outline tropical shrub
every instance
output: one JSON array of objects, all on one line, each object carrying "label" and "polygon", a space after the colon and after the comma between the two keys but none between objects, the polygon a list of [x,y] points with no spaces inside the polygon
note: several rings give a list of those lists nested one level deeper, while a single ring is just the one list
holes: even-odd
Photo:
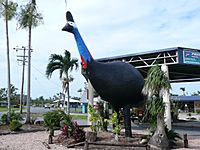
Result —
[{"label": "tropical shrub", "polygon": [[[10,114],[10,122],[13,120],[19,120],[19,121],[23,119],[21,115],[19,113],[15,113],[13,110]],[[8,120],[8,118],[7,114],[3,114],[1,118],[1,122],[4,123],[4,124],[8,122],[7,118]]]},{"label": "tropical shrub", "polygon": [[68,127],[69,126],[65,125],[60,129],[61,132],[58,136],[57,141],[60,142],[61,142],[65,139],[69,137],[69,136],[68,132],[69,134]]},{"label": "tropical shrub", "polygon": [[73,135],[72,135],[74,139],[76,142],[80,142],[85,141],[85,131],[82,129],[78,127],[77,122],[74,122],[73,131]]},{"label": "tropical shrub", "polygon": [[1,123],[5,123],[3,124],[7,123],[7,114],[3,114],[1,117]]},{"label": "tropical shrub", "polygon": [[93,122],[92,123],[92,125],[90,127],[92,131],[97,133],[99,131],[103,129],[103,125],[102,118],[100,115],[100,114],[97,109],[95,109],[90,105],[88,105],[88,112],[90,115],[89,121]]},{"label": "tropical shrub", "polygon": [[79,128],[76,122],[73,122],[72,133],[73,134],[68,134],[70,133],[69,128],[69,126],[65,124],[61,129],[61,133],[59,135],[57,139],[58,142],[61,142],[65,139],[70,138],[70,137],[74,139],[76,143],[79,142],[81,142],[85,140],[85,131],[83,129]]},{"label": "tropical shrub", "polygon": [[117,113],[115,111],[112,115],[111,121],[113,125],[113,129],[112,130],[115,135],[115,140],[118,141],[119,140],[118,137],[121,131],[121,125],[118,120],[118,118],[119,118]]},{"label": "tropical shrub", "polygon": [[12,120],[10,123],[9,127],[11,131],[19,131],[22,126],[22,124],[18,121],[20,120]]},{"label": "tropical shrub", "polygon": [[54,136],[54,130],[57,128],[61,127],[61,121],[66,122],[64,121],[68,122],[70,120],[70,116],[65,114],[64,111],[58,110],[54,110],[54,111],[46,113],[45,115],[44,113],[44,126],[47,127],[47,128],[50,132],[50,137],[53,136]]},{"label": "tropical shrub", "polygon": [[109,122],[108,123],[109,115],[109,110],[104,108],[104,102],[101,101],[97,103],[98,105],[98,112],[100,116],[101,121],[100,119],[102,127],[100,128],[104,131],[107,131],[107,127]]},{"label": "tropical shrub", "polygon": [[57,127],[61,127],[60,122],[63,120],[69,120],[70,117],[63,112],[65,111],[58,110],[54,110],[54,111],[46,113],[45,115],[44,113],[44,126],[48,128],[49,129],[55,128]]},{"label": "tropical shrub", "polygon": [[62,120],[60,124],[62,128],[63,127],[67,126],[68,133],[69,135],[67,136],[71,136],[73,132],[73,126],[74,128],[71,116],[67,115],[66,115],[64,119],[65,120]]},{"label": "tropical shrub", "polygon": [[19,114],[21,113],[15,113],[13,110],[11,113],[11,120],[22,120],[23,119],[21,115]]},{"label": "tropical shrub", "polygon": [[113,133],[119,135],[121,130],[121,125],[118,121],[118,115],[115,111],[112,115],[111,121],[114,127],[113,129]]}]

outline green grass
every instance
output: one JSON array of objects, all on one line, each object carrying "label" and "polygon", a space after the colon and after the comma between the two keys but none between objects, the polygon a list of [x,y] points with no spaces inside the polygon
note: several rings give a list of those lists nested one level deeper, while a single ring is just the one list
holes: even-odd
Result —
[{"label": "green grass", "polygon": [[70,112],[73,113],[81,113],[82,111],[82,109],[80,108],[70,108]]},{"label": "green grass", "polygon": [[[85,115],[71,115],[72,119],[77,120],[86,120],[87,118],[87,116]],[[31,113],[31,118],[43,117],[43,114],[41,113]],[[0,107],[0,112],[7,112],[8,111],[7,107]],[[80,109],[76,109],[76,112],[75,110],[75,109],[71,109],[71,112],[75,112],[77,113],[82,111]],[[19,108],[11,108],[11,111],[19,111]],[[23,112],[22,116],[25,117],[26,116],[26,112]]]},{"label": "green grass", "polygon": [[69,115],[73,118],[71,119],[78,120],[86,120],[87,118],[87,116],[85,115]]},{"label": "green grass", "polygon": [[[69,115],[73,118],[71,119],[78,120],[86,120],[87,118],[87,116],[85,115]],[[31,113],[31,116],[32,118],[43,117],[44,114],[40,113],[33,113],[35,114]],[[24,115],[25,115],[25,114],[24,113]]]},{"label": "green grass", "polygon": [[[73,120],[86,120],[87,118],[87,116],[85,115],[69,115],[71,116]],[[43,115],[45,114],[39,113],[31,113],[31,118],[35,118],[39,117],[43,118]],[[24,114],[21,116],[25,117],[26,115],[26,113],[22,113]]]},{"label": "green grass", "polygon": [[[7,112],[8,110],[8,108],[6,107],[0,107],[0,112]],[[19,108],[11,108],[11,111],[19,111]]]}]

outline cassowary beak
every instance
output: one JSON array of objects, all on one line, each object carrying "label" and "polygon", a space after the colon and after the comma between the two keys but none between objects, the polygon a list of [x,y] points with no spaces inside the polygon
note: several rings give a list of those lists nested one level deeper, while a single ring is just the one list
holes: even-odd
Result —
[{"label": "cassowary beak", "polygon": [[66,25],[62,28],[62,32],[63,31],[71,32],[72,34],[73,28],[74,27],[70,26],[67,22]]},{"label": "cassowary beak", "polygon": [[74,20],[72,14],[68,11],[66,12],[66,16],[67,24],[62,28],[62,32],[63,31],[71,32],[71,34],[73,30],[73,26],[72,26],[67,22],[74,22]]}]

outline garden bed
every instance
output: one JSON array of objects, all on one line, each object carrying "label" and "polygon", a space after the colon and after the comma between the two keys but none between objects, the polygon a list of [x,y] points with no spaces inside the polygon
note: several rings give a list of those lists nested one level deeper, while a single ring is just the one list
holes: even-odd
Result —
[{"label": "garden bed", "polygon": [[[146,149],[145,144],[143,145],[139,143],[142,137],[145,137],[146,135],[139,134],[135,134],[134,133],[133,138],[125,139],[123,132],[119,137],[119,141],[114,140],[114,136],[113,133],[109,132],[99,132],[97,135],[97,140],[94,142],[89,142],[89,149],[94,150],[103,149],[114,150],[131,149],[137,149],[141,150]],[[58,136],[58,134],[55,138],[54,136],[54,143],[65,146],[69,148],[73,148],[82,149],[84,148],[84,142],[80,142],[80,145],[76,145],[74,140],[72,138],[68,138],[64,140],[61,142],[56,140]]]}]

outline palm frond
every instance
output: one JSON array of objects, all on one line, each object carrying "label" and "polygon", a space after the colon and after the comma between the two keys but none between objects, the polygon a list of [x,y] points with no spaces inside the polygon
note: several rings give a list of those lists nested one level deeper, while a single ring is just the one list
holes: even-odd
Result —
[{"label": "palm frond", "polygon": [[63,76],[64,73],[67,78],[68,76],[68,72],[73,70],[73,68],[78,69],[78,59],[71,59],[71,55],[69,51],[65,50],[64,55],[64,56],[56,54],[51,54],[49,58],[49,64],[47,65],[46,74],[48,78],[50,78],[53,72],[54,71],[58,69],[59,69],[60,75],[59,73],[60,80]]},{"label": "palm frond", "polygon": [[3,16],[5,20],[9,20],[8,21],[10,20],[17,15],[17,10],[18,4],[12,1],[8,1],[7,4],[5,0],[0,0],[0,16]]},{"label": "palm frond", "polygon": [[145,80],[145,84],[143,90],[143,92],[144,94],[149,96],[150,98],[153,95],[159,95],[159,96],[163,95],[163,91],[166,90],[172,89],[171,88],[171,86],[169,80],[165,74],[158,65],[157,65],[153,67],[148,71],[147,78]]},{"label": "palm frond", "polygon": [[49,61],[52,62],[63,62],[63,58],[62,55],[52,54],[51,54],[49,58]]},{"label": "palm frond", "polygon": [[20,7],[20,13],[18,15],[17,19],[20,27],[18,28],[27,29],[30,25],[33,28],[38,26],[38,25],[43,23],[43,19],[42,14],[38,12],[38,10],[36,6],[37,5],[32,2],[29,2],[29,3]]},{"label": "palm frond", "polygon": [[71,68],[70,66],[70,71],[72,71],[75,66],[75,70],[79,69],[78,68],[78,59],[71,59],[70,64]]},{"label": "palm frond", "polygon": [[49,78],[53,75],[52,74],[54,71],[59,69],[60,71],[63,67],[62,64],[59,62],[49,62],[49,64],[47,66],[46,70],[46,74],[47,78]]},{"label": "palm frond", "polygon": [[63,69],[61,69],[59,70],[60,74],[59,72],[59,78],[61,79],[63,75]]},{"label": "palm frond", "polygon": [[69,51],[65,50],[64,55],[64,59],[65,57],[68,61],[71,60],[71,53]]}]

